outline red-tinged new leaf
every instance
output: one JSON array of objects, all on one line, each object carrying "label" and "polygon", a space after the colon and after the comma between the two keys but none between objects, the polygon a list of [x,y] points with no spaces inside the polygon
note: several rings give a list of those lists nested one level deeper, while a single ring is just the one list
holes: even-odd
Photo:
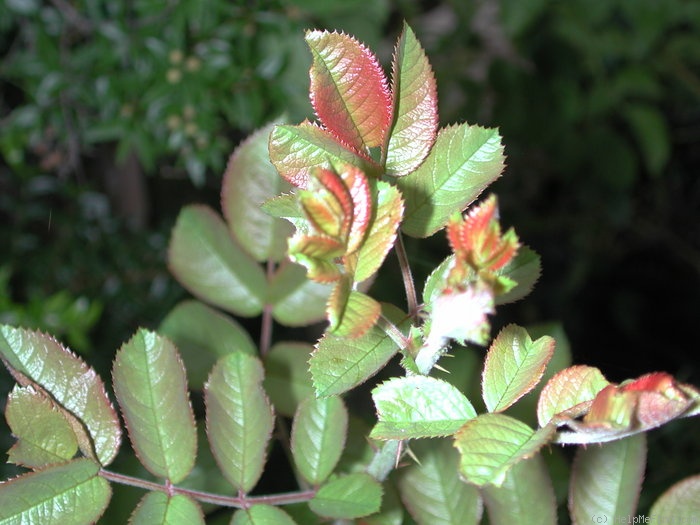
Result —
[{"label": "red-tinged new leaf", "polygon": [[409,174],[419,166],[427,156],[435,140],[438,123],[437,92],[436,84],[432,69],[423,49],[409,26],[404,23],[404,30],[397,43],[394,55],[392,81],[392,91],[393,97],[392,106],[394,122],[390,135],[387,152],[386,170],[388,175],[401,176]]},{"label": "red-tinged new leaf", "polygon": [[675,484],[665,492],[661,496],[653,505],[649,517],[649,523],[653,523],[660,524],[665,523],[672,524],[692,524],[700,514],[700,475],[696,475],[685,479]]},{"label": "red-tinged new leaf", "polygon": [[11,370],[19,373],[22,377],[15,376],[19,383],[26,385],[28,380],[35,383],[51,395],[56,402],[79,420],[89,435],[89,442],[79,441],[82,452],[87,456],[94,457],[103,465],[109,465],[116,455],[121,441],[121,429],[118,417],[107,395],[102,381],[93,369],[51,337],[41,333],[7,326],[0,326],[0,357]]},{"label": "red-tinged new leaf", "polygon": [[606,387],[609,383],[597,368],[584,365],[576,365],[564,369],[550,379],[542,390],[538,401],[537,414],[539,425],[543,426],[550,422],[556,415],[582,405],[589,404],[602,389]]},{"label": "red-tinged new leaf", "polygon": [[281,178],[270,161],[268,150],[269,135],[274,127],[270,124],[254,133],[236,148],[229,160],[222,183],[221,196],[221,206],[229,228],[242,247],[258,261],[263,262],[268,260],[279,261],[286,255],[286,240],[294,230],[287,221],[277,219],[264,212],[260,207],[263,202],[290,189],[289,185]]},{"label": "red-tinged new leaf", "polygon": [[262,472],[266,460],[267,448],[274,422],[274,414],[268,399],[262,387],[262,382],[264,373],[262,365],[257,358],[241,353],[234,353],[221,359],[215,366],[205,387],[206,421],[210,446],[218,465],[225,477],[237,490],[247,493],[255,486]]},{"label": "red-tinged new leaf", "polygon": [[275,126],[270,136],[269,149],[270,159],[282,177],[295,187],[307,188],[311,171],[316,168],[329,168],[335,165],[350,164],[359,168],[367,175],[378,176],[380,171],[378,167],[370,158],[352,150],[337,141],[336,137],[326,130],[308,121],[295,126],[287,125]]},{"label": "red-tinged new leaf", "polygon": [[330,323],[329,332],[338,337],[356,338],[365,334],[376,322],[381,312],[381,305],[368,295],[350,289],[351,284],[348,279],[343,279],[336,287],[330,297],[327,309]]},{"label": "red-tinged new leaf", "polygon": [[305,36],[313,56],[313,62],[310,72],[311,87],[310,92],[312,105],[322,124],[343,142],[358,150],[382,145],[391,120],[391,97],[383,70],[376,58],[366,47],[348,35],[323,31],[310,31]]},{"label": "red-tinged new leaf", "polygon": [[414,171],[408,175],[397,180],[397,184],[402,193],[406,209],[402,226],[403,231],[413,237],[428,237],[446,225],[451,216],[466,209],[468,205],[478,197],[484,189],[501,175],[505,159],[500,135],[496,129],[483,128],[475,125],[464,124],[441,129],[435,143],[425,161]]},{"label": "red-tinged new leaf", "polygon": [[194,418],[187,390],[187,380],[181,358],[171,341],[157,334],[141,329],[118,351],[114,361],[112,374],[115,393],[122,411],[133,447],[140,461],[151,473],[175,483],[182,481],[192,469],[195,461],[197,436]]},{"label": "red-tinged new leaf", "polygon": [[338,239],[347,239],[352,223],[353,211],[353,199],[340,174],[330,169],[319,168],[313,171],[307,189],[299,192],[300,202],[307,218],[318,232],[323,235]]},{"label": "red-tinged new leaf", "polygon": [[319,283],[328,283],[336,281],[341,277],[341,270],[333,260],[345,252],[345,245],[338,239],[319,235],[309,236],[298,233],[289,240],[289,255],[291,259],[307,268],[308,278]]},{"label": "red-tinged new leaf", "polygon": [[37,525],[89,525],[95,523],[103,513],[111,498],[111,489],[109,483],[99,475],[100,465],[84,458],[20,476],[0,484],[0,523],[4,525],[26,524]]},{"label": "red-tinged new leaf", "polygon": [[344,167],[341,172],[341,176],[351,196],[352,201],[351,228],[348,235],[347,242],[347,253],[353,253],[361,247],[366,237],[370,222],[372,220],[373,204],[372,194],[368,180],[361,170],[349,165]]},{"label": "red-tinged new leaf", "polygon": [[397,232],[403,215],[403,201],[399,192],[396,187],[380,181],[377,185],[377,207],[376,214],[365,240],[358,254],[354,277],[355,281],[361,282],[367,279],[377,272],[396,241]]},{"label": "red-tinged new leaf", "polygon": [[591,517],[611,517],[634,516],[646,465],[646,440],[644,435],[639,435],[599,446],[579,447],[573,465],[569,494],[569,508],[572,521],[575,525],[591,523]]}]

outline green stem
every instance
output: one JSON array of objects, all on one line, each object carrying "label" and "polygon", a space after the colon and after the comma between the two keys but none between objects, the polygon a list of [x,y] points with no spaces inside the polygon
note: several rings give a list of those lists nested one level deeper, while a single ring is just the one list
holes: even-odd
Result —
[{"label": "green stem", "polygon": [[395,467],[402,453],[403,447],[403,442],[399,440],[390,440],[385,442],[382,448],[378,449],[367,467],[366,472],[378,481],[383,482]]},{"label": "green stem", "polygon": [[246,508],[254,504],[285,505],[309,501],[316,495],[316,490],[309,490],[278,494],[258,496],[227,496],[206,492],[182,488],[167,484],[161,484],[134,477],[113,472],[104,469],[100,471],[100,476],[109,481],[152,491],[159,491],[170,495],[181,494],[204,503],[208,503],[221,506],[239,508]]}]

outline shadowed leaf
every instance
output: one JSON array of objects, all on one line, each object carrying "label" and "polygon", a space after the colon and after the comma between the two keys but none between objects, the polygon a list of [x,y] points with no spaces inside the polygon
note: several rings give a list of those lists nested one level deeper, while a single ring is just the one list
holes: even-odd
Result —
[{"label": "shadowed leaf", "polygon": [[686,523],[691,524],[700,514],[700,474],[683,480],[670,487],[653,505],[649,517],[651,523],[668,523],[681,524]]},{"label": "shadowed leaf", "polygon": [[305,326],[324,320],[326,316],[326,305],[332,289],[331,285],[320,283],[307,279],[305,269],[300,265],[288,261],[283,262],[269,283],[268,304],[272,304],[272,314],[276,321],[286,326]]},{"label": "shadowed leaf", "polygon": [[332,479],[321,487],[313,499],[309,501],[309,507],[316,513],[324,517],[340,519],[351,519],[369,515],[375,513],[380,509],[382,496],[382,488],[380,483],[366,473],[356,473]]},{"label": "shadowed leaf", "polygon": [[314,394],[311,378],[308,368],[308,360],[313,348],[309,345],[302,343],[281,342],[274,345],[267,354],[264,359],[265,374],[264,387],[277,413],[288,417],[292,417],[301,401]]}]

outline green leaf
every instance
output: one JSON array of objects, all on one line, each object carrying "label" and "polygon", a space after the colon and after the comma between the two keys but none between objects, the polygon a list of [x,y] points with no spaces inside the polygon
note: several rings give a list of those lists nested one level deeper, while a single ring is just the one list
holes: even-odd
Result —
[{"label": "green leaf", "polygon": [[523,459],[533,456],[540,448],[551,440],[555,430],[554,426],[548,426],[536,432],[523,422],[506,415],[489,413],[481,415],[469,421],[456,433],[454,446],[459,450],[461,456],[460,473],[468,482],[478,486],[490,484],[501,486],[505,480],[509,469]]},{"label": "green leaf", "polygon": [[403,31],[397,43],[394,55],[392,81],[394,123],[391,132],[387,152],[386,170],[388,175],[401,176],[409,174],[421,164],[428,154],[435,140],[438,123],[437,90],[435,79],[429,62],[412,29],[405,22]]},{"label": "green leaf", "polygon": [[263,383],[265,391],[269,396],[277,414],[283,415],[291,418],[296,411],[299,404],[308,397],[312,396],[314,392],[307,362],[313,349],[309,344],[282,342],[274,345],[264,358],[265,376]]},{"label": "green leaf", "polygon": [[350,164],[360,168],[366,175],[376,175],[380,172],[378,166],[367,157],[362,156],[341,145],[331,133],[309,122],[305,122],[296,126],[276,126],[271,134],[269,148],[270,158],[282,177],[295,186],[303,188],[307,186],[310,172],[315,168],[320,167],[328,168],[333,165]]},{"label": "green leaf", "polygon": [[88,459],[79,459],[71,462],[50,467],[43,470],[23,475],[0,484],[0,525],[30,524],[53,525],[88,525],[94,523],[103,513],[111,497],[111,490],[108,482],[97,475],[101,466]]},{"label": "green leaf", "polygon": [[267,444],[270,438],[274,421],[273,411],[262,387],[263,367],[258,359],[242,353],[234,353],[220,359],[212,371],[205,387],[205,393],[207,432],[212,451],[221,470],[226,478],[237,490],[247,493],[255,486],[262,472],[266,460]]},{"label": "green leaf", "polygon": [[315,282],[307,278],[305,269],[300,265],[287,261],[282,263],[270,282],[269,286],[268,303],[272,305],[272,314],[276,321],[286,326],[306,326],[324,320],[326,316],[326,305],[332,289],[332,285]]},{"label": "green leaf", "polygon": [[279,194],[290,189],[289,185],[282,179],[270,161],[268,150],[269,136],[275,124],[269,124],[250,136],[236,148],[228,163],[222,183],[221,198],[222,209],[229,228],[242,247],[258,261],[263,262],[269,260],[278,261],[284,258],[287,246],[286,239],[293,233],[293,229],[289,223],[270,216],[259,207],[262,203]]},{"label": "green leaf", "polygon": [[[357,338],[367,333],[377,321],[381,312],[381,305],[371,297],[361,292],[352,290],[344,298],[342,291],[345,282],[340,282],[330,297],[328,305],[328,312],[330,323],[328,331],[335,336],[343,338]],[[335,293],[336,290],[341,290],[340,294]]]},{"label": "green leaf", "polygon": [[692,524],[700,514],[700,475],[696,475],[685,479],[675,484],[662,494],[652,507],[649,516],[649,523]]},{"label": "green leaf", "polygon": [[374,55],[363,45],[349,35],[322,31],[308,31],[305,36],[314,58],[310,73],[311,84],[310,88],[311,102],[323,126],[345,143],[360,151],[366,148],[382,145],[391,120],[391,97],[383,70]]},{"label": "green leaf", "polygon": [[119,402],[134,450],[144,466],[154,475],[168,479],[171,483],[180,483],[193,468],[196,454],[196,430],[194,418],[188,395],[185,369],[174,345],[167,339],[155,333],[141,329],[117,352],[113,366],[113,382],[116,396]]},{"label": "green leaf", "polygon": [[[364,382],[382,368],[399,351],[396,343],[381,329],[375,325],[365,334],[357,338],[351,339],[342,338],[326,333],[318,343],[309,361],[309,366],[317,396],[326,396],[345,392]],[[390,305],[385,305],[383,314],[391,319],[401,319],[403,314]]]},{"label": "green leaf", "polygon": [[379,511],[368,516],[362,519],[362,525],[403,525],[404,521],[404,506],[400,499],[398,491],[394,486],[393,482],[390,481],[383,484],[384,491],[381,506]]},{"label": "green leaf", "polygon": [[56,463],[63,463],[73,458],[78,450],[78,441],[69,421],[65,417],[63,413],[48,396],[30,386],[22,388],[16,386],[8,396],[5,415],[8,425],[18,442],[8,452],[8,462],[32,468],[36,468]]},{"label": "green leaf", "polygon": [[204,525],[205,521],[201,509],[197,503],[188,497],[181,494],[170,496],[162,492],[149,492],[142,498],[130,519],[129,525],[180,525],[184,524],[191,525]]},{"label": "green leaf", "polygon": [[511,324],[502,329],[489,348],[485,362],[482,377],[482,385],[483,397],[489,412],[501,412],[509,407],[535,387],[544,373],[546,366],[554,352],[555,340],[548,336],[544,336],[533,342],[525,329]]},{"label": "green leaf", "polygon": [[242,352],[252,355],[258,354],[255,344],[246,330],[232,318],[196,300],[186,300],[177,304],[161,323],[158,332],[167,337],[177,346],[186,367],[190,389],[201,389],[209,372],[218,358],[233,352]]},{"label": "green leaf", "polygon": [[598,446],[578,448],[573,465],[569,494],[569,510],[574,523],[590,523],[592,517],[603,517],[614,519],[624,516],[634,516],[646,465],[646,437],[641,434]]},{"label": "green leaf", "polygon": [[652,175],[658,177],[668,162],[671,150],[671,139],[666,119],[660,110],[650,104],[629,104],[624,108],[623,113],[637,141],[647,168]]},{"label": "green leaf", "polygon": [[486,485],[481,489],[488,513],[489,523],[493,525],[557,525],[557,513],[556,502],[551,479],[540,454],[519,462],[509,469],[501,486]]},{"label": "green leaf", "polygon": [[168,262],[171,272],[183,286],[200,299],[240,316],[254,316],[260,314],[266,289],[265,277],[262,269],[232,238],[223,220],[209,207],[198,205],[184,207],[179,215],[171,236],[168,254]]},{"label": "green leaf", "polygon": [[495,301],[496,305],[508,304],[520,300],[526,296],[531,292],[541,273],[541,269],[540,256],[534,251],[526,245],[521,245],[515,257],[508,262],[505,266],[495,272],[497,276],[509,279],[517,283],[515,287],[507,292],[496,296]]},{"label": "green leaf", "polygon": [[230,525],[296,525],[295,521],[281,509],[270,505],[256,504],[247,509],[240,509],[236,511]]},{"label": "green leaf", "polygon": [[465,396],[453,386],[445,381],[425,376],[418,375],[389,379],[371,391],[379,420],[369,436],[378,439],[401,439],[448,436],[455,433],[468,421],[476,416],[476,412]]},{"label": "green leaf", "polygon": [[291,446],[295,464],[302,477],[311,485],[318,485],[324,482],[333,471],[342,453],[345,444],[348,424],[348,414],[342,400],[335,395],[323,398],[309,397],[300,404],[294,417],[291,435]]},{"label": "green leaf", "polygon": [[382,488],[380,483],[366,473],[355,473],[333,479],[321,486],[313,499],[309,501],[309,507],[316,513],[327,518],[344,519],[354,519],[372,514],[380,510],[382,495]]},{"label": "green leaf", "polygon": [[592,401],[598,392],[609,384],[600,371],[596,368],[584,365],[576,365],[565,369],[556,374],[543,388],[538,401],[537,410],[537,415],[540,426],[544,426],[550,422],[554,416],[578,405]]},{"label": "green leaf", "polygon": [[400,194],[396,187],[381,181],[377,183],[377,206],[374,219],[367,234],[366,238],[359,251],[354,276],[356,282],[363,282],[377,272],[395,242],[398,229],[403,213],[403,202]]},{"label": "green leaf", "polygon": [[397,184],[404,198],[405,210],[402,228],[405,233],[414,237],[428,237],[443,227],[454,213],[463,211],[486,187],[500,176],[504,165],[504,155],[500,136],[497,130],[463,124],[442,129],[439,133],[435,143],[428,156],[418,169],[406,176],[398,179]]},{"label": "green leaf", "polygon": [[[78,434],[80,448],[85,455],[96,458],[103,465],[109,465],[116,455],[121,441],[121,429],[118,417],[106,393],[103,383],[93,369],[51,337],[40,333],[3,325],[0,329],[0,356],[8,367],[22,375],[13,374],[18,382],[24,386],[28,384],[27,379],[35,383],[51,395],[54,400],[79,420],[90,436]],[[80,432],[80,428],[74,426],[74,431]]]},{"label": "green leaf", "polygon": [[407,509],[418,525],[476,525],[481,522],[482,502],[478,489],[461,481],[458,473],[459,457],[455,449],[446,441],[432,441],[417,441],[410,445],[413,452],[420,462],[401,470],[398,485],[403,500]]},{"label": "green leaf", "polygon": [[291,238],[289,244],[289,255],[291,260],[306,267],[308,279],[321,283],[329,283],[339,280],[343,274],[336,263],[336,259],[344,254],[345,246],[341,240],[321,235],[307,235],[298,231],[296,235]]}]

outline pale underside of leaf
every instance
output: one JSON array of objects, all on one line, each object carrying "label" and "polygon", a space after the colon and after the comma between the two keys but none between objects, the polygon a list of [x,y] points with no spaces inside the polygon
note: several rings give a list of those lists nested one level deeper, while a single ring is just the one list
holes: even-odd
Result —
[{"label": "pale underside of leaf", "polygon": [[115,392],[123,414],[135,452],[146,468],[155,475],[177,483],[183,480],[189,473],[194,465],[196,450],[196,427],[187,389],[187,382],[184,366],[176,349],[170,341],[160,335],[142,329],[117,352],[113,367],[113,379]]},{"label": "pale underside of leaf", "polygon": [[691,523],[700,515],[700,475],[696,475],[685,479],[675,484],[663,493],[653,505],[649,517],[650,523],[672,523],[676,524]]},{"label": "pale underside of leaf", "polygon": [[170,496],[162,492],[148,492],[141,500],[130,518],[129,525],[204,525],[204,517],[201,509],[195,501],[182,494],[177,494]]},{"label": "pale underside of leaf", "polygon": [[390,135],[387,152],[386,170],[388,175],[401,176],[409,174],[421,164],[428,154],[435,140],[438,124],[437,89],[432,69],[424,52],[410,27],[405,24],[403,32],[396,46],[393,65],[393,81],[392,86],[394,122]]},{"label": "pale underside of leaf", "polygon": [[256,504],[247,509],[240,509],[236,511],[230,525],[296,525],[296,522],[282,509],[270,505]]},{"label": "pale underside of leaf", "polygon": [[107,395],[102,381],[92,369],[53,338],[44,334],[2,325],[0,329],[0,356],[5,363],[25,378],[15,377],[21,384],[27,379],[35,383],[51,395],[56,402],[76,417],[87,430],[91,443],[81,444],[81,451],[88,456],[94,455],[103,465],[109,464],[116,455],[121,441],[121,428],[118,417]]}]

